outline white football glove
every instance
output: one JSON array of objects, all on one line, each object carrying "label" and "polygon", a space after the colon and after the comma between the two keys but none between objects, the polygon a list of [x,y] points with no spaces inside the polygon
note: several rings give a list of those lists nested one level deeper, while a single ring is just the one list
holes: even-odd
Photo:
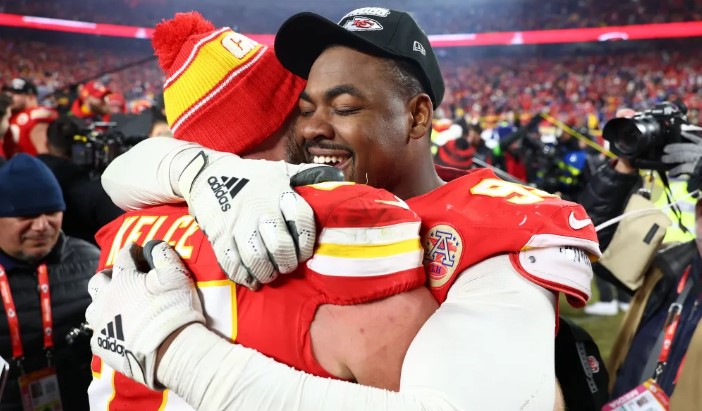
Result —
[{"label": "white football glove", "polygon": [[254,289],[274,280],[278,274],[292,272],[299,263],[311,257],[315,240],[315,226],[312,208],[293,191],[291,187],[327,181],[342,181],[344,175],[335,168],[317,165],[292,165],[281,162],[242,159],[232,154],[219,153],[196,144],[169,138],[154,138],[143,141],[113,161],[101,177],[103,186],[115,204],[125,210],[138,209],[159,204],[179,202],[184,198],[190,207],[190,211],[209,238],[221,267],[232,281]]},{"label": "white football glove", "polygon": [[177,155],[170,166],[171,183],[175,192],[181,194],[188,204],[190,214],[194,216],[211,243],[220,266],[232,281],[256,290],[263,284],[271,282],[281,273],[289,273],[295,270],[299,262],[309,259],[313,253],[316,235],[313,209],[290,187],[332,180],[343,180],[343,173],[331,167],[314,165],[293,165],[280,161],[247,160],[232,154],[203,149],[196,152],[188,150]]},{"label": "white football glove", "polygon": [[97,273],[89,282],[89,292],[93,301],[86,311],[86,319],[93,330],[91,341],[92,352],[117,371],[153,389],[157,389],[155,368],[157,349],[167,337],[182,326],[193,323],[205,323],[202,307],[193,280],[177,254],[166,242],[152,241],[144,247],[144,256],[154,268],[147,273],[140,271],[138,261],[142,261],[141,248],[133,244],[125,246],[118,254],[113,268]]},{"label": "white football glove", "polygon": [[663,147],[665,154],[661,157],[662,163],[676,165],[668,171],[670,176],[675,177],[685,174],[693,174],[696,164],[702,157],[702,139],[691,132],[694,131],[700,132],[702,128],[695,126],[685,125],[681,134],[690,142],[676,143],[671,143]]}]

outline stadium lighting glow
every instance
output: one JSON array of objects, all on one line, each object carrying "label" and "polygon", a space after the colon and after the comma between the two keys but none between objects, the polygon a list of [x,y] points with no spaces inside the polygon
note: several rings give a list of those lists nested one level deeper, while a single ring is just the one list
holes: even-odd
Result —
[{"label": "stadium lighting glow", "polygon": [[[702,21],[599,27],[571,29],[501,32],[453,34],[445,35],[428,35],[432,46],[436,48],[482,46],[570,43],[676,38],[695,37],[702,37]],[[143,39],[150,39],[154,29],[143,27],[96,23],[0,13],[0,26],[25,28],[41,30],[58,31],[106,36]],[[262,44],[273,45],[274,34],[244,34]]]}]

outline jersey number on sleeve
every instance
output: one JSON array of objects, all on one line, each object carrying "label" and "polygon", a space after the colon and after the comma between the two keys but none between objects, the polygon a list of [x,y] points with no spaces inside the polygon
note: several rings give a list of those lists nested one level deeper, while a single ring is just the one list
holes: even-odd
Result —
[{"label": "jersey number on sleeve", "polygon": [[540,202],[549,197],[558,197],[544,191],[534,188],[502,180],[492,179],[484,179],[470,189],[471,194],[506,198],[508,202],[516,204],[532,204]]}]

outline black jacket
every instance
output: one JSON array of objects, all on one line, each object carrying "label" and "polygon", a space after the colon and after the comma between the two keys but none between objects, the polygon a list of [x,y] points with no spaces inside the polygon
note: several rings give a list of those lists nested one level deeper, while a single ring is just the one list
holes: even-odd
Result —
[{"label": "black jacket", "polygon": [[[622,214],[631,195],[642,186],[642,180],[639,174],[625,174],[615,171],[611,162],[606,162],[599,167],[591,177],[580,196],[579,201],[583,206],[596,226]],[[617,226],[616,224],[598,232],[598,239],[602,250],[606,249],[611,241]]]},{"label": "black jacket", "polygon": [[[579,201],[583,206],[596,226],[622,214],[631,195],[637,191],[642,185],[642,179],[638,173],[630,174],[623,174],[615,170],[612,162],[607,161],[598,168],[592,175],[580,196]],[[605,268],[600,264],[595,263],[592,267],[595,275],[623,289],[628,289]],[[597,234],[601,249],[603,252],[609,245],[619,224],[615,224],[597,232]]]},{"label": "black jacket", "polygon": [[122,210],[115,206],[102,187],[99,180],[90,178],[88,172],[67,159],[51,155],[39,155],[38,158],[48,166],[57,178],[62,189],[66,206],[64,214],[62,229],[68,236],[75,237],[96,244],[94,237],[99,229],[122,214]]},{"label": "black jacket", "polygon": [[[48,269],[53,320],[53,340],[54,344],[53,361],[57,369],[60,390],[64,410],[88,410],[87,389],[92,377],[90,367],[91,355],[88,337],[79,338],[70,345],[65,337],[71,329],[85,322],[85,311],[91,301],[87,288],[88,282],[97,269],[99,254],[97,247],[79,239],[67,237],[62,234],[57,244],[45,260]],[[30,372],[46,367],[47,362],[44,350],[41,314],[36,267],[13,259],[0,251],[0,261],[6,269],[12,296],[16,307],[25,358],[24,365],[25,372]],[[4,309],[0,319],[0,355],[11,363],[10,373],[0,407],[4,411],[21,411],[22,407],[17,380],[20,372],[12,360],[12,349],[7,318]]]}]

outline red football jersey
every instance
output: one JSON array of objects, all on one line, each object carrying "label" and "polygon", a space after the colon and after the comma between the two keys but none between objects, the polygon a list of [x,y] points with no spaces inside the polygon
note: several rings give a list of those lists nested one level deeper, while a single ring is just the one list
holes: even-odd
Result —
[{"label": "red football jersey", "polygon": [[[256,292],[233,284],[220,269],[211,246],[184,205],[155,207],[125,214],[102,229],[96,237],[101,248],[100,268],[111,266],[119,250],[128,242],[142,244],[152,239],[162,239],[172,244],[196,279],[209,327],[236,342],[255,349],[283,363],[319,376],[331,377],[316,360],[313,353],[309,328],[320,305],[327,304],[343,305],[367,302],[420,287],[425,281],[419,232],[420,220],[405,204],[389,193],[362,185],[343,183],[323,183],[297,189],[314,210],[318,229],[315,255],[292,274],[283,275],[275,282]],[[95,357],[93,363],[94,378],[89,390],[91,409],[127,409],[154,410],[191,409],[182,399],[175,395],[152,391],[114,371]]]},{"label": "red football jersey", "polygon": [[32,155],[38,155],[37,150],[31,139],[30,135],[35,126],[41,123],[51,123],[59,116],[55,110],[40,106],[34,108],[26,109],[13,114],[10,119],[10,126],[8,132],[5,137],[5,150],[8,158],[17,153],[26,153]]},{"label": "red football jersey", "polygon": [[444,301],[451,286],[461,272],[486,259],[501,254],[509,254],[515,268],[530,280],[550,290],[565,293],[571,304],[580,307],[589,299],[591,274],[577,273],[560,273],[561,275],[530,269],[523,259],[536,258],[526,253],[534,250],[556,248],[571,258],[589,266],[590,260],[601,256],[595,230],[583,207],[537,189],[501,180],[491,170],[483,169],[457,174],[455,170],[438,170],[444,179],[451,181],[427,194],[410,199],[407,204],[422,218],[422,243],[425,249],[424,259],[429,288],[440,303]]}]

